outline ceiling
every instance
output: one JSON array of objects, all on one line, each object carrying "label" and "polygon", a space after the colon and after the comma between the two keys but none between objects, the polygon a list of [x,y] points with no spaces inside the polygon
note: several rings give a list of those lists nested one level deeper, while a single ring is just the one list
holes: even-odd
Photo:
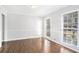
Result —
[{"label": "ceiling", "polygon": [[[11,14],[11,13],[15,14],[19,14],[33,16],[41,16],[42,17],[46,15],[56,11],[67,6],[68,5],[50,5],[52,6],[46,5],[38,5],[37,7],[33,8],[32,9],[32,5],[4,5],[1,7],[6,8],[4,9],[8,11],[6,12]],[[34,7],[34,6],[33,5],[33,7]]]}]

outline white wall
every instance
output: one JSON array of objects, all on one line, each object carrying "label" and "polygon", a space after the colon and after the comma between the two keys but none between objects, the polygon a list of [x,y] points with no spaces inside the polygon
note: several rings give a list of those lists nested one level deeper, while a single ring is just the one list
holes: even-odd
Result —
[{"label": "white wall", "polygon": [[7,23],[6,21],[7,27],[7,40],[4,41],[16,40],[21,39],[26,39],[32,37],[40,37],[42,33],[42,28],[41,30],[42,22],[42,21],[40,17],[36,17],[23,15],[17,14],[8,14],[7,17]]},{"label": "white wall", "polygon": [[[75,6],[72,5],[72,6],[68,6],[55,12],[54,12],[46,16],[46,17],[44,17],[44,21],[45,21],[45,18],[50,17],[51,18],[51,24],[52,26],[51,26],[51,29],[52,31],[51,31],[51,37],[50,38],[51,40],[54,40],[55,39],[55,41],[59,42],[60,44],[63,44],[63,45],[68,47],[68,45],[65,44],[63,43],[61,41],[62,41],[63,38],[63,20],[62,20],[62,17],[61,17],[63,13],[69,12],[69,11],[78,10],[79,9],[79,6],[76,5]],[[69,46],[71,48],[74,50],[79,52],[79,49],[75,47],[72,46],[71,45]],[[79,41],[79,28],[78,28],[78,41]],[[79,42],[78,42],[79,45]],[[79,25],[78,26],[79,27]],[[45,34],[44,34],[45,35]],[[60,42],[61,42],[61,43]]]},{"label": "white wall", "polygon": [[78,9],[79,9],[79,6],[76,5],[76,6],[71,5],[73,6],[68,6],[64,8],[50,14],[43,18],[45,18],[50,17],[52,21],[51,22],[52,28],[51,26],[52,31],[51,38],[54,39],[58,40],[59,42],[62,38],[62,26],[63,20],[61,19],[61,15],[66,12],[72,11]]}]

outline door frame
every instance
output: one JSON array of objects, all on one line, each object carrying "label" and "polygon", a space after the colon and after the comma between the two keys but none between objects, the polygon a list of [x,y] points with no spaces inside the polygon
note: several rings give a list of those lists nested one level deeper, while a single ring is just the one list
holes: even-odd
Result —
[{"label": "door frame", "polygon": [[[0,17],[1,21],[1,38],[0,43],[0,47],[2,47],[2,41],[3,43],[6,39],[7,41],[7,11],[1,7],[0,15],[1,19]],[[1,16],[4,15],[3,17]],[[4,20],[3,18],[4,16]]]}]

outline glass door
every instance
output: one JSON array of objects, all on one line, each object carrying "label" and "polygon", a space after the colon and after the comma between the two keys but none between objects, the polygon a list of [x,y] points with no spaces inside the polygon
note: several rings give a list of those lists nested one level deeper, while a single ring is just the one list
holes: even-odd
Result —
[{"label": "glass door", "polygon": [[50,19],[47,19],[46,22],[46,31],[47,29],[46,34],[49,38],[50,36]]}]

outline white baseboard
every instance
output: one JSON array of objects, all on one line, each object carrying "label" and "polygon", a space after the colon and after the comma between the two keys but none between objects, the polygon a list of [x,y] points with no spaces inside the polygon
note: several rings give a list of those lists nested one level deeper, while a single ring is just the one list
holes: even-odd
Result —
[{"label": "white baseboard", "polygon": [[45,37],[49,40],[55,42],[61,45],[70,49],[74,51],[79,52],[79,48],[73,46],[63,42],[60,42],[56,40],[52,40],[51,38],[47,37]]},{"label": "white baseboard", "polygon": [[41,36],[33,36],[29,37],[25,37],[19,38],[9,39],[3,40],[6,41],[13,41],[17,40],[28,39],[37,38],[41,38]]},{"label": "white baseboard", "polygon": [[[73,50],[77,52],[79,52],[79,48],[74,47],[65,43],[57,41],[58,40],[52,40],[52,39],[48,37],[43,37],[46,38],[51,41],[55,42],[63,46]],[[12,41],[25,39],[38,38],[42,39],[40,38],[43,36],[30,36],[32,37],[28,37],[18,38],[5,40],[6,41]]]}]

